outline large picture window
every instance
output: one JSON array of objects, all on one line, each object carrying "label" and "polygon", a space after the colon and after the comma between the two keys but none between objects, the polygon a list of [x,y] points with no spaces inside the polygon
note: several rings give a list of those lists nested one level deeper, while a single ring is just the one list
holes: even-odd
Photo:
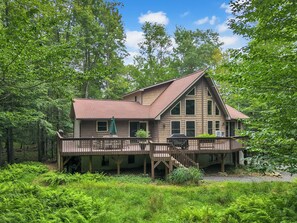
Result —
[{"label": "large picture window", "polygon": [[180,132],[180,121],[172,121],[171,124],[171,134],[177,134],[175,133],[179,134]]},{"label": "large picture window", "polygon": [[195,137],[195,121],[186,121],[186,136],[191,137]]},{"label": "large picture window", "polygon": [[171,110],[171,115],[180,115],[180,102],[174,106]]},{"label": "large picture window", "polygon": [[207,111],[208,115],[212,115],[212,108],[213,104],[212,100],[208,100],[207,109]]},{"label": "large picture window", "polygon": [[108,122],[106,121],[97,121],[97,131],[100,132],[107,132],[108,130]]},{"label": "large picture window", "polygon": [[213,121],[208,121],[208,134],[213,134]]},{"label": "large picture window", "polygon": [[194,115],[195,113],[195,100],[186,100],[186,114],[189,115]]}]

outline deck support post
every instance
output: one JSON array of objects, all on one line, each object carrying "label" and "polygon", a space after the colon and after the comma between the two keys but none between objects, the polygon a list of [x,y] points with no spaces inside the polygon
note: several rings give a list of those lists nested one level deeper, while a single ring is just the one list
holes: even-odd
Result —
[{"label": "deck support post", "polygon": [[225,160],[226,154],[221,154],[221,172],[225,172]]},{"label": "deck support post", "polygon": [[155,172],[154,162],[155,161],[151,160],[151,178],[154,179],[155,177],[155,173],[154,170]]},{"label": "deck support post", "polygon": [[144,159],[144,174],[148,173],[147,172],[146,163],[147,165],[146,156]]},{"label": "deck support post", "polygon": [[92,173],[92,156],[89,156],[89,172]]},{"label": "deck support post", "polygon": [[116,161],[117,167],[117,175],[120,175],[120,166],[121,162],[118,160]]},{"label": "deck support post", "polygon": [[239,158],[238,160],[239,154],[239,152],[234,152],[234,157],[235,155],[234,159],[235,157],[234,165],[237,169],[238,166],[238,162]]}]

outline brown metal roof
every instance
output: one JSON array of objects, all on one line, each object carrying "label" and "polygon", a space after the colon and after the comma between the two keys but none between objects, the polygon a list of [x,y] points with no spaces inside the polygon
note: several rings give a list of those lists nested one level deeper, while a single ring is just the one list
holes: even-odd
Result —
[{"label": "brown metal roof", "polygon": [[156,118],[177,100],[183,93],[194,85],[199,78],[203,76],[204,72],[205,71],[198,71],[190,75],[177,79],[171,83],[168,87],[155,101],[151,106],[150,112],[150,116],[154,118]]},{"label": "brown metal roof", "polygon": [[249,118],[248,116],[244,114],[232,107],[226,104],[226,107],[230,116],[231,119],[245,119]]},{"label": "brown metal roof", "polygon": [[76,119],[110,119],[113,115],[117,119],[149,119],[149,106],[140,105],[139,103],[135,102],[124,101],[104,100],[82,99],[74,99],[73,106],[74,111],[74,115]]}]

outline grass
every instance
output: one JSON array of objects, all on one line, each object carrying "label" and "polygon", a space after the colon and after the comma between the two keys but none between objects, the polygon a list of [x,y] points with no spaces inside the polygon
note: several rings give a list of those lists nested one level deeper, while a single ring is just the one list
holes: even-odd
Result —
[{"label": "grass", "polygon": [[274,182],[252,183],[227,182],[205,183],[198,186],[192,185],[180,186],[168,184],[163,181],[152,181],[147,177],[122,175],[113,177],[100,174],[65,174],[47,170],[44,165],[37,163],[24,163],[10,166],[0,171],[0,222],[114,222],[224,222],[296,222],[297,205],[296,200],[297,194],[296,183]]}]

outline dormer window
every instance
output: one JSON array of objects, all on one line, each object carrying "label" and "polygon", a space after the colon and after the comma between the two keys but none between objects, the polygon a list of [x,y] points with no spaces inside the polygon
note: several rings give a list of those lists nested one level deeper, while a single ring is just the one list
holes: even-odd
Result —
[{"label": "dormer window", "polygon": [[196,88],[195,87],[186,95],[192,96],[196,94]]},{"label": "dormer window", "polygon": [[137,96],[135,96],[135,102],[137,102]]},{"label": "dormer window", "polygon": [[171,115],[180,115],[180,102],[174,106],[171,110]]}]

